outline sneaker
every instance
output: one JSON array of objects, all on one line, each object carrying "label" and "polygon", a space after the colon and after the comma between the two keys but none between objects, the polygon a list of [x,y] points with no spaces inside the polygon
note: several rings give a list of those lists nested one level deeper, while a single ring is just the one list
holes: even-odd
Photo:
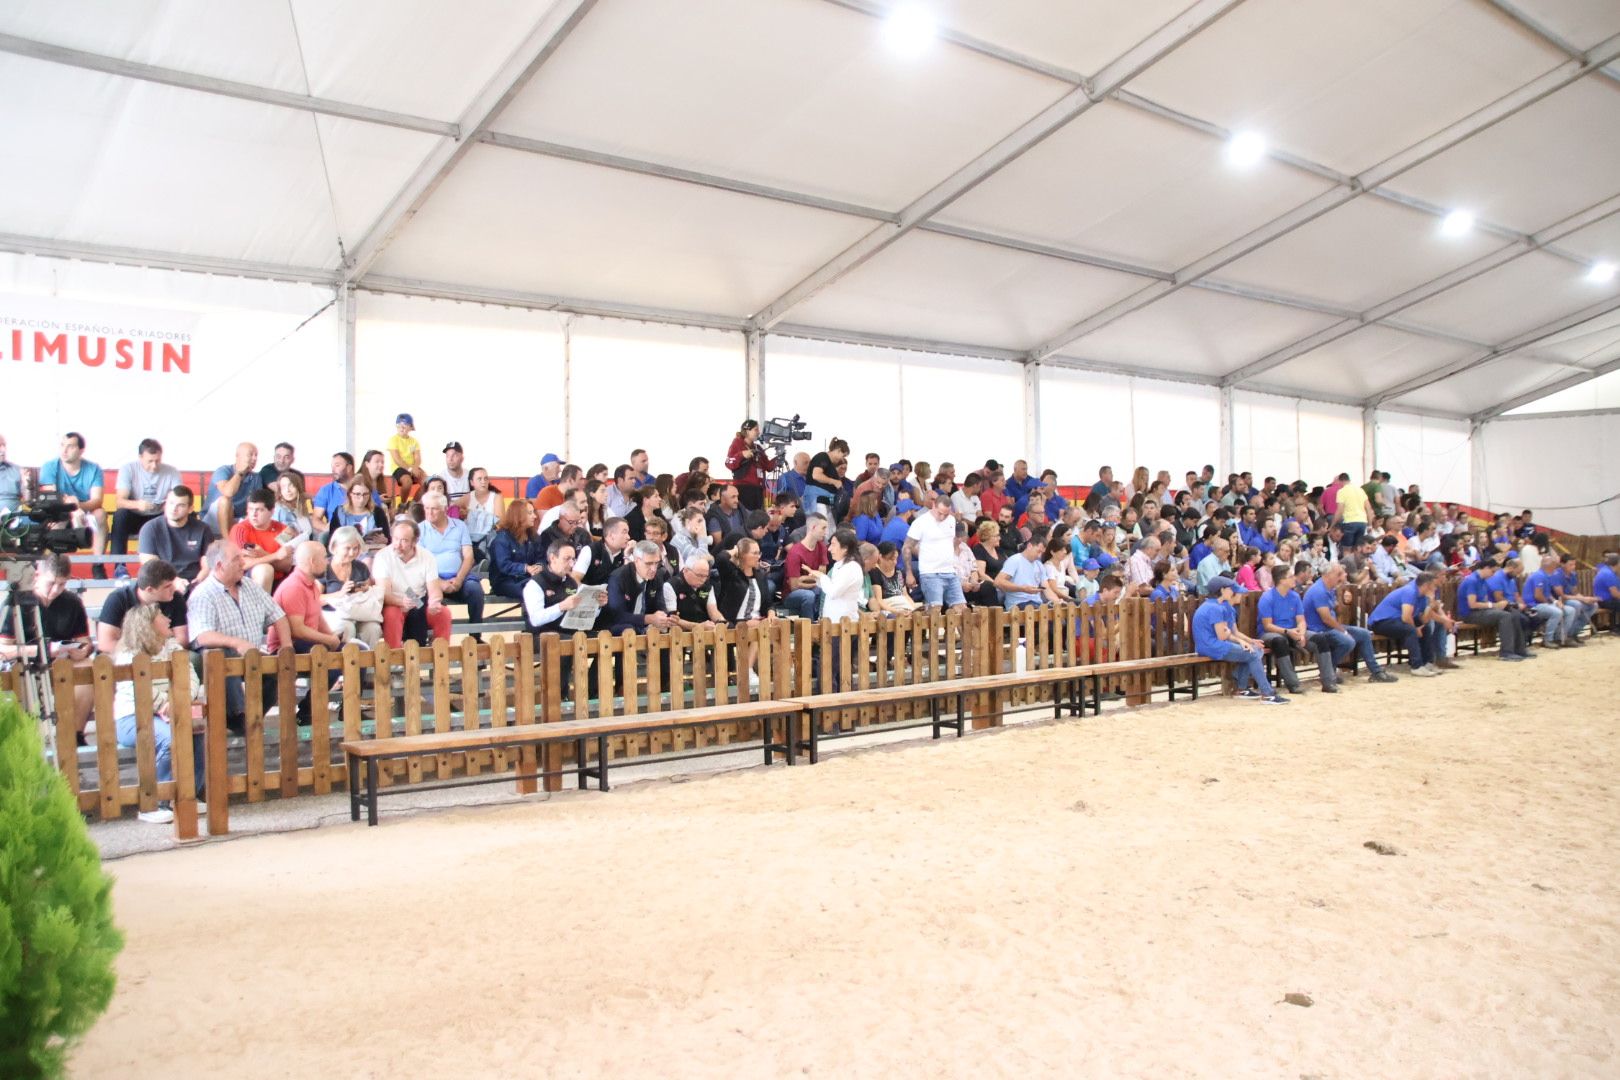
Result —
[{"label": "sneaker", "polygon": [[168,824],[173,822],[174,818],[173,811],[167,807],[161,805],[155,810],[139,812],[137,816],[140,822],[152,824]]},{"label": "sneaker", "polygon": [[1393,683],[1398,682],[1398,677],[1391,673],[1386,671],[1381,670],[1371,675],[1369,681],[1376,683]]},{"label": "sneaker", "polygon": [[1252,687],[1240,691],[1236,694],[1236,698],[1248,700],[1258,700],[1264,697],[1260,692]]},{"label": "sneaker", "polygon": [[1535,659],[1536,655],[1528,651],[1520,654],[1515,654],[1521,659],[1528,660]]},{"label": "sneaker", "polygon": [[1302,695],[1305,691],[1305,687],[1301,684],[1287,687],[1287,693],[1294,695]]},{"label": "sneaker", "polygon": [[1436,661],[1436,666],[1443,670],[1452,670],[1459,669],[1460,665],[1448,658],[1442,658]]},{"label": "sneaker", "polygon": [[1325,684],[1321,686],[1321,693],[1334,694],[1339,692],[1338,686],[1333,684]]},{"label": "sneaker", "polygon": [[1567,647],[1585,647],[1585,642],[1577,637],[1573,637],[1565,640],[1564,645]]},{"label": "sneaker", "polygon": [[1418,666],[1410,669],[1410,674],[1419,677],[1435,677],[1439,675],[1439,671],[1435,668],[1424,666]]},{"label": "sneaker", "polygon": [[1520,662],[1530,657],[1513,654],[1504,654],[1500,655],[1499,660],[1509,662]]},{"label": "sneaker", "polygon": [[1289,699],[1278,694],[1274,694],[1270,696],[1261,698],[1262,703],[1270,705],[1285,705],[1289,703]]}]

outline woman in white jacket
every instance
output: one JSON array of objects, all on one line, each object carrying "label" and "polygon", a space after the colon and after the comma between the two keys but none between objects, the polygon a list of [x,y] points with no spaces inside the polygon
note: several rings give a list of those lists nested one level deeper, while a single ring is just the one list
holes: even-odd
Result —
[{"label": "woman in white jacket", "polygon": [[854,531],[846,527],[837,530],[829,541],[830,566],[828,572],[812,571],[818,587],[824,595],[822,618],[833,623],[843,619],[858,619],[865,602],[864,594],[865,574],[858,556],[858,541]]},{"label": "woman in white jacket", "polygon": [[[831,624],[845,619],[857,620],[865,603],[866,575],[858,554],[859,543],[853,528],[841,527],[828,540],[829,571],[811,571],[824,598],[821,619]],[[840,690],[846,665],[854,652],[854,633],[844,633],[836,639],[831,659],[832,670],[831,691]]]}]

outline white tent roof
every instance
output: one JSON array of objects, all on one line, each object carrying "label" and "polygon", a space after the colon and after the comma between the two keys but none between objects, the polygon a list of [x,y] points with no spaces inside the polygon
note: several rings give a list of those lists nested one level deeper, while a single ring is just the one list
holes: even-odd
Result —
[{"label": "white tent roof", "polygon": [[[1620,9],[1612,0],[1068,0],[910,0],[932,13],[939,34],[913,57],[892,49],[880,0],[238,0],[18,0],[0,9],[0,103],[17,166],[0,171],[0,249],[250,275],[1092,367],[1346,402],[1480,418],[1620,372],[1620,276],[1592,281],[1590,267],[1620,261]],[[1270,155],[1246,170],[1224,160],[1234,131],[1261,132]],[[1472,232],[1448,238],[1438,225],[1453,208],[1476,215]]]}]

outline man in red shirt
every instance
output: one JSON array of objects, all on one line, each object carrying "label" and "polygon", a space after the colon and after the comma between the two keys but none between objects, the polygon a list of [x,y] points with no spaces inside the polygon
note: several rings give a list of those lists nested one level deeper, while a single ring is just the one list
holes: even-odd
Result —
[{"label": "man in red shirt", "polygon": [[[281,640],[278,623],[269,630],[266,643],[270,651],[276,651],[290,644],[297,653],[307,653],[318,644],[330,650],[340,650],[344,643],[342,637],[327,630],[322,611],[323,587],[318,578],[325,573],[327,565],[326,551],[317,541],[304,541],[293,548],[294,569],[275,590],[274,599],[285,614],[290,642]],[[297,722],[306,725],[310,722],[310,704],[307,696],[298,706]],[[326,676],[329,690],[337,677],[337,669],[329,669]]]},{"label": "man in red shirt", "polygon": [[288,574],[292,568],[293,549],[283,547],[279,539],[287,527],[273,520],[275,497],[270,488],[260,488],[248,496],[245,519],[233,525],[229,538],[244,550],[244,566],[251,579],[267,593],[273,593],[275,582]]},{"label": "man in red shirt", "polygon": [[803,540],[790,545],[787,550],[783,586],[784,597],[781,604],[792,613],[813,621],[821,594],[817,588],[815,572],[826,570],[829,560],[826,545],[822,542],[827,528],[827,519],[818,512],[807,517]]}]

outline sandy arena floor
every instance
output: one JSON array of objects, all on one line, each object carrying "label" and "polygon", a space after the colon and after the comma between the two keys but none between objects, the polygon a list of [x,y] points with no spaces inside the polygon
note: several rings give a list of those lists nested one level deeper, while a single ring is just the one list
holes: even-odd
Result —
[{"label": "sandy arena floor", "polygon": [[920,745],[834,755],[815,768],[775,768],[499,808],[477,808],[138,856],[115,863],[117,912],[128,936],[115,1003],[73,1060],[77,1077],[854,1076],[1562,1077],[1620,1075],[1620,643],[1605,641],[1515,666],[1482,659],[1442,678],[1353,687],[1335,699],[1310,692],[1286,708],[1213,700]]}]

